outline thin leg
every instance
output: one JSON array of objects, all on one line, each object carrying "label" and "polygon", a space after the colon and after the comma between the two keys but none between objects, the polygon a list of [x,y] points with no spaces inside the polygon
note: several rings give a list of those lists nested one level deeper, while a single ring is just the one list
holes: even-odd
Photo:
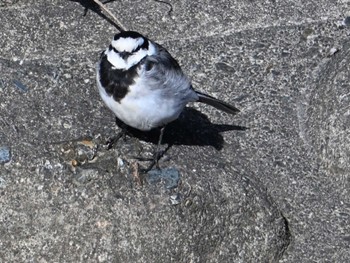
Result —
[{"label": "thin leg", "polygon": [[[124,123],[120,123],[120,125],[121,131],[115,136],[108,139],[106,143],[107,147],[108,150],[112,148],[115,143],[122,137],[123,137],[125,141],[125,139],[127,132],[127,128],[125,124]],[[118,126],[118,120],[116,117],[116,123]]]},{"label": "thin leg", "polygon": [[160,149],[164,133],[165,127],[162,127],[160,131],[160,134],[159,139],[157,145],[156,152],[155,150],[154,156],[151,163],[147,168],[142,170],[143,173],[148,173],[146,172],[150,171],[155,165],[158,170],[159,168],[159,160],[168,149],[169,147],[165,148],[167,149],[163,151],[160,151]]},{"label": "thin leg", "polygon": [[109,151],[120,138],[125,136],[126,132],[124,129],[122,130],[115,136],[108,139],[106,143],[107,147],[107,148]]},{"label": "thin leg", "polygon": [[158,164],[160,157],[161,159],[162,155],[161,153],[164,153],[160,151],[160,149],[164,133],[165,127],[166,126],[163,126],[160,131],[160,134],[158,142],[156,151],[155,156],[155,164],[157,169],[159,169],[159,162]]}]

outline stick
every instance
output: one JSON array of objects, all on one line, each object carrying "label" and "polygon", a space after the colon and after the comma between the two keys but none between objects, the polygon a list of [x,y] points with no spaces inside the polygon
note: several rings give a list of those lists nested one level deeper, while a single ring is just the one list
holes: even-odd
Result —
[{"label": "stick", "polygon": [[119,19],[114,16],[100,1],[96,0],[93,1],[100,6],[100,8],[110,16],[116,25],[118,25],[121,30],[123,31],[127,31],[126,27],[119,21]]}]

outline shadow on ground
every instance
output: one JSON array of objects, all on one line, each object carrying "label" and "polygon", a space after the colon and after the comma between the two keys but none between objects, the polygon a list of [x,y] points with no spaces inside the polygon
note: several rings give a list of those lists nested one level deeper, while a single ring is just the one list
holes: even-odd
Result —
[{"label": "shadow on ground", "polygon": [[[221,134],[222,132],[231,131],[244,131],[248,128],[242,126],[225,124],[215,124],[211,123],[208,117],[204,114],[195,109],[186,107],[179,118],[166,126],[162,144],[168,144],[169,146],[176,145],[203,146],[211,146],[218,150],[222,149],[224,142],[223,136]],[[127,127],[128,134],[141,140],[157,144],[159,138],[160,132],[159,128],[146,132],[135,129],[131,127]],[[121,129],[124,125],[120,120],[116,119],[116,123]]]}]

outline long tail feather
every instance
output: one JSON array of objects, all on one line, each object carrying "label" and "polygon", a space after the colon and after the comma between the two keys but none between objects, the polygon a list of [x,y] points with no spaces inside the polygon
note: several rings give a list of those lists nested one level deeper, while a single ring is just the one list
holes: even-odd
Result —
[{"label": "long tail feather", "polygon": [[217,99],[206,94],[196,91],[197,95],[199,96],[199,100],[198,101],[212,106],[227,113],[232,114],[236,114],[239,112],[240,112],[237,108],[223,101]]}]

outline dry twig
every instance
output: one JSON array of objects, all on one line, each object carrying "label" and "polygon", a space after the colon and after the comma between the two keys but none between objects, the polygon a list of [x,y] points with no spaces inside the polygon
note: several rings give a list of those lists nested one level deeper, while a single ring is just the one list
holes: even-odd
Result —
[{"label": "dry twig", "polygon": [[100,1],[96,0],[94,0],[95,3],[107,14],[108,14],[115,24],[119,26],[118,27],[122,30],[120,31],[127,31],[126,27],[121,23],[119,19],[112,14]]}]

